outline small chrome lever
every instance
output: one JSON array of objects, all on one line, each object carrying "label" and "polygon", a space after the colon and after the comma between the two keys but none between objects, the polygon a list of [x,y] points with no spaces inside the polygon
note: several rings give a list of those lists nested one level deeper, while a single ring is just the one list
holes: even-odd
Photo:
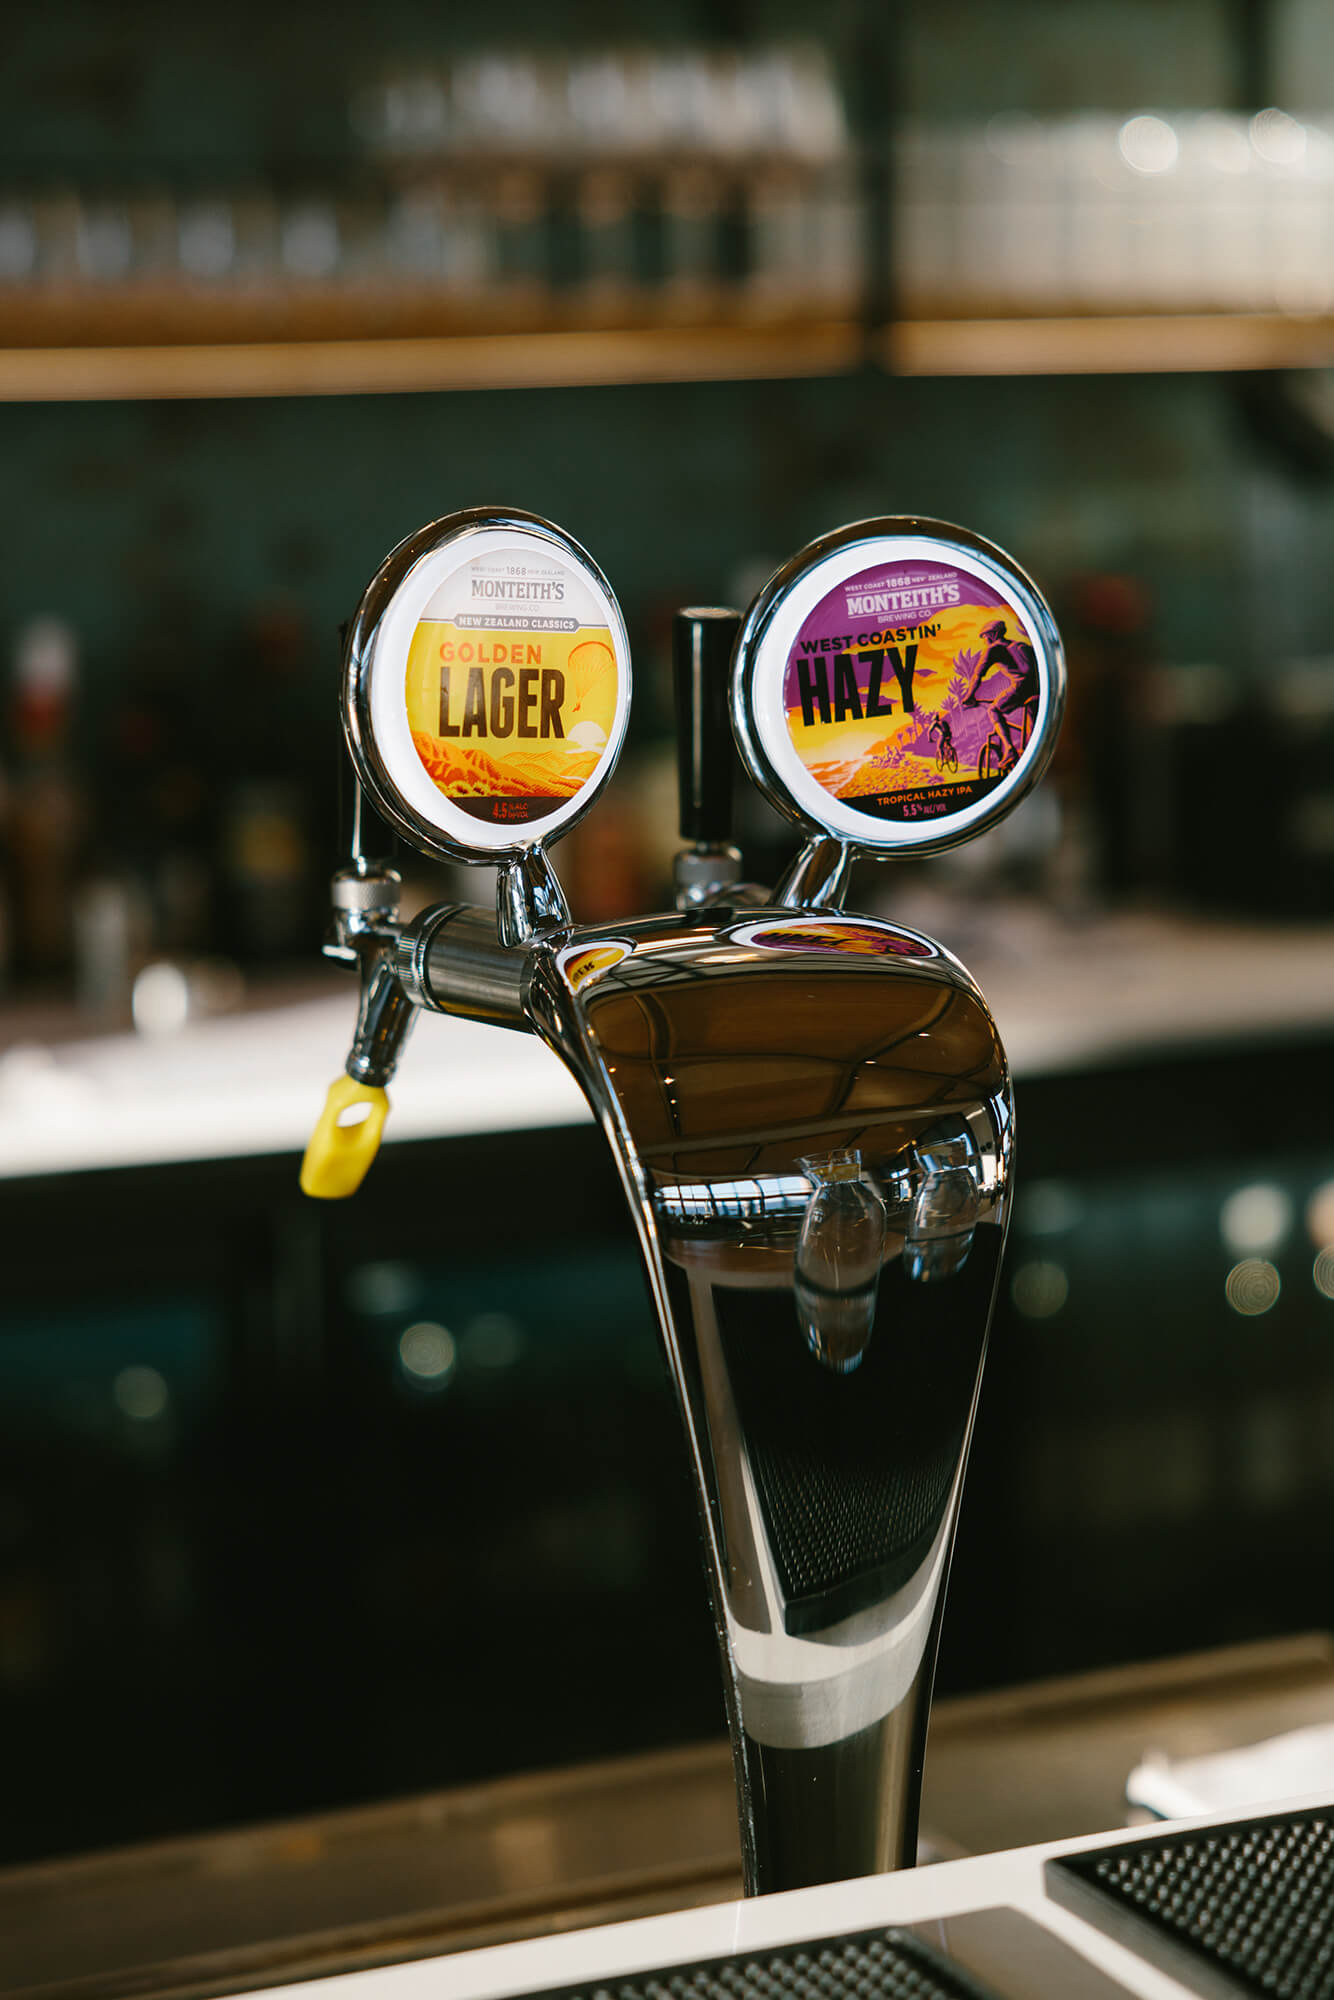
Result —
[{"label": "small chrome lever", "polygon": [[740,614],[725,607],[689,607],[677,612],[673,625],[673,673],[678,755],[679,831],[685,843],[674,859],[675,901],[681,911],[701,908],[733,887],[741,877],[742,856],[731,843],[734,754],[728,711],[732,651],[741,622]]}]

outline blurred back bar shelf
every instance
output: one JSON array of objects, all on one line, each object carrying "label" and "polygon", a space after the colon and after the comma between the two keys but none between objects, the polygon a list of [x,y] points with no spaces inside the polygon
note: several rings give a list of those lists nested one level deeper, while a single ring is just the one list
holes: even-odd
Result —
[{"label": "blurred back bar shelf", "polygon": [[607,50],[569,59],[496,51],[371,87],[353,106],[354,159],[336,168],[209,189],[130,180],[123,186],[0,185],[0,400],[319,394],[839,375],[869,360],[907,377],[1244,371],[1329,367],[1334,357],[1334,119],[1212,111],[904,121],[880,155],[856,142],[829,64],[814,46],[773,44],[750,51]]}]

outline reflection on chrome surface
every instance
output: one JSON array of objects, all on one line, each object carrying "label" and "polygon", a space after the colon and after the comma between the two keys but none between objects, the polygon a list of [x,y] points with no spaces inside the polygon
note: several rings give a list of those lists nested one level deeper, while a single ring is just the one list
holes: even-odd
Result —
[{"label": "reflection on chrome surface", "polygon": [[877,1191],[863,1180],[860,1153],[854,1146],[802,1161],[813,1187],[794,1254],[794,1287],[799,1321],[812,1354],[835,1373],[849,1373],[860,1364],[871,1336],[887,1233],[886,1206]]},{"label": "reflection on chrome surface", "polygon": [[816,938],[724,911],[705,911],[620,926],[614,954],[580,931],[579,977],[570,978],[571,934],[530,946],[524,1009],[578,1077],[612,1144],[636,1221],[697,1479],[737,1768],[747,1886],[760,1892],[891,1868],[913,1858],[922,1761],[943,1592],[1006,1221],[1012,1112],[1004,1056],[986,1006],[962,967],[907,931],[829,914]]}]

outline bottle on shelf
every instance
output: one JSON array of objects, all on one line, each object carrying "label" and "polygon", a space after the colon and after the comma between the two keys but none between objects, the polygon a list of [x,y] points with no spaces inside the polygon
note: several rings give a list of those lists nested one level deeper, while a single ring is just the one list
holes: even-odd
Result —
[{"label": "bottle on shelf", "polygon": [[77,642],[70,624],[56,616],[38,616],[21,627],[14,645],[9,692],[8,730],[12,771],[7,810],[9,879],[15,973],[25,981],[46,982],[67,977],[72,967],[74,898],[88,818],[86,802],[73,761],[71,735],[78,682]]}]

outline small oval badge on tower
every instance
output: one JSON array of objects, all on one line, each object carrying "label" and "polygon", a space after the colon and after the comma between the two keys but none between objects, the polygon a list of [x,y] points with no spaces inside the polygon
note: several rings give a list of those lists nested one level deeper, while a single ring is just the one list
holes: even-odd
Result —
[{"label": "small oval badge on tower", "polygon": [[613,770],[628,720],[631,684],[629,648],[623,618],[610,586],[586,550],[539,516],[482,508],[437,521],[395,549],[369,586],[349,634],[344,687],[344,723],[357,772],[384,816],[424,851],[451,858],[490,861],[559,835],[586,811]]},{"label": "small oval badge on tower", "polygon": [[1049,761],[1063,708],[1065,676],[1060,640],[1050,612],[1035,586],[1003,552],[966,531],[923,519],[885,519],[857,523],[813,544],[781,569],[752,605],[738,641],[733,680],[733,719],[743,756],[762,790],[791,818],[866,850],[927,852],[951,846],[996,822],[1033,786]]}]

